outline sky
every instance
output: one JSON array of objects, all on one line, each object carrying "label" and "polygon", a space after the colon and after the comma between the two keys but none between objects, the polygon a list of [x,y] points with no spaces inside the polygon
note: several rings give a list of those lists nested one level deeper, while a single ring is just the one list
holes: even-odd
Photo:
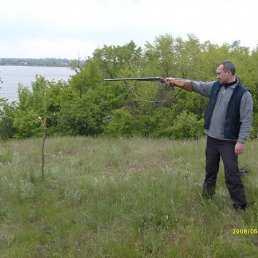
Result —
[{"label": "sky", "polygon": [[258,23],[258,0],[128,0],[0,0],[0,58],[6,57],[11,58],[17,57],[24,58],[53,58],[84,59],[92,55],[93,51],[106,45],[124,45],[133,40],[138,47],[144,48],[146,42],[154,43],[155,39],[162,35],[168,34],[176,38],[186,39],[189,34],[196,36],[202,42],[209,41],[215,44],[232,43],[239,40],[241,45],[252,49],[258,46],[258,35],[256,27]]}]

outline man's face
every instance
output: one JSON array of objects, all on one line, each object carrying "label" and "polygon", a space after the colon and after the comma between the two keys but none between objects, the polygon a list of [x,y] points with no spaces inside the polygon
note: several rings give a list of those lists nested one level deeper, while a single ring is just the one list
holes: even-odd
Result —
[{"label": "man's face", "polygon": [[223,69],[223,65],[219,65],[216,70],[216,76],[217,80],[221,82],[222,83],[228,83],[230,78],[231,72],[229,71],[224,71]]}]

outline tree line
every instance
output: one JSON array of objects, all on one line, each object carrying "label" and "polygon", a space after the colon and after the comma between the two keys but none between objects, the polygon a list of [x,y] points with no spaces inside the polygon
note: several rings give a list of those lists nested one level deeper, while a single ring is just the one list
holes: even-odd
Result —
[{"label": "tree line", "polygon": [[[18,102],[9,103],[1,98],[0,121],[0,135],[2,139],[35,137],[42,135],[42,129],[37,117],[45,117],[49,135],[114,136],[168,137],[173,139],[198,138],[203,136],[203,116],[206,105],[208,99],[197,94],[185,92],[177,88],[169,88],[157,82],[103,82],[104,78],[128,77],[167,76],[186,78],[203,81],[211,81],[216,79],[215,72],[217,64],[223,60],[230,59],[236,64],[237,74],[240,78],[242,83],[250,89],[254,99],[254,120],[251,137],[256,137],[258,130],[258,111],[257,106],[258,94],[257,90],[258,82],[258,48],[252,50],[247,47],[241,46],[240,42],[236,41],[231,44],[218,45],[208,41],[202,43],[193,35],[188,35],[187,39],[175,38],[167,33],[158,37],[152,42],[146,42],[144,47],[137,46],[133,41],[121,46],[105,45],[101,48],[97,48],[89,58],[80,67],[72,67],[78,72],[67,81],[49,81],[41,76],[37,76],[31,86],[20,85],[18,91]],[[76,66],[76,61],[72,64]]]},{"label": "tree line", "polygon": [[61,58],[20,58],[0,58],[0,65],[6,65],[25,66],[42,66],[61,67],[69,67],[72,60]]}]

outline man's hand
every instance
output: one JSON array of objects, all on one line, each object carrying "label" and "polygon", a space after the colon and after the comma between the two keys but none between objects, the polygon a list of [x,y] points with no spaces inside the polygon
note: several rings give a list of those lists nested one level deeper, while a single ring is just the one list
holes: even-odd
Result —
[{"label": "man's hand", "polygon": [[188,91],[191,91],[192,89],[192,85],[190,81],[188,80],[172,78],[173,77],[168,77],[164,79],[165,84],[168,86],[176,86]]},{"label": "man's hand", "polygon": [[169,77],[168,77],[164,79],[165,84],[168,86],[175,86],[174,82],[175,80],[175,78]]},{"label": "man's hand", "polygon": [[239,142],[238,141],[235,145],[235,154],[238,155],[243,153],[244,151],[244,144]]}]

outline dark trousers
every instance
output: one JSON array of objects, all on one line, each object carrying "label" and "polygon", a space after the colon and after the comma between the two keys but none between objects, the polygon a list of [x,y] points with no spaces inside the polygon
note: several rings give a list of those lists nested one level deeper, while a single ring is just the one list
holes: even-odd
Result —
[{"label": "dark trousers", "polygon": [[207,138],[206,153],[206,170],[205,177],[203,185],[203,193],[211,197],[215,192],[217,177],[219,169],[220,158],[222,158],[225,174],[225,182],[231,198],[234,207],[238,207],[245,208],[246,204],[247,203],[243,184],[239,173],[238,162],[237,156],[234,151],[235,146],[235,142],[224,141],[215,139],[208,136]]}]

